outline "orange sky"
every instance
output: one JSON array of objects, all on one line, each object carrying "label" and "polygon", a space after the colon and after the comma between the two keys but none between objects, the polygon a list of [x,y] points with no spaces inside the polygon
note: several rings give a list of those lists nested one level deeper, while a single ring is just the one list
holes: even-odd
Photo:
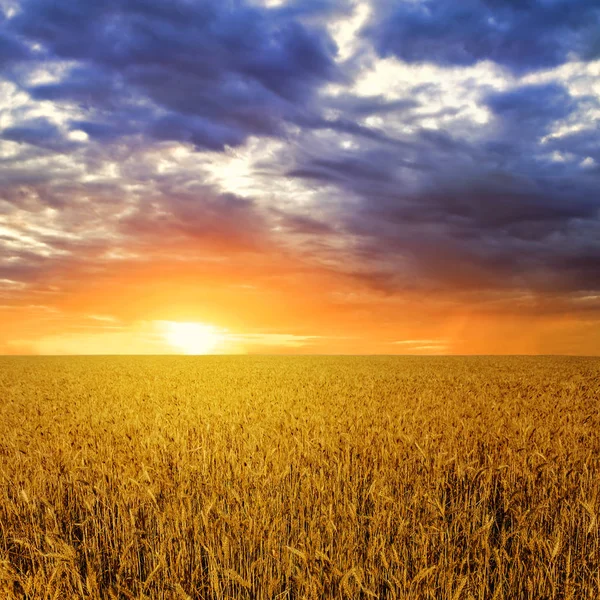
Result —
[{"label": "orange sky", "polygon": [[[357,279],[307,265],[291,258],[241,253],[234,260],[178,261],[123,261],[109,269],[86,271],[84,265],[49,274],[61,287],[42,284],[9,293],[0,307],[0,353],[11,354],[303,353],[382,354],[600,354],[600,326],[584,313],[564,314],[564,302],[532,297],[516,298],[507,294],[491,295],[408,291],[403,294],[376,290]],[[179,332],[188,327],[191,340],[209,331],[209,341],[174,343],[168,332],[173,323],[182,323]]]}]

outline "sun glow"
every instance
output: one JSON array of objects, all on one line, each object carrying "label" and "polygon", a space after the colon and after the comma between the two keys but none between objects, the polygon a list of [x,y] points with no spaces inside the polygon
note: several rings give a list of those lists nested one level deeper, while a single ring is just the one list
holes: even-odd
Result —
[{"label": "sun glow", "polygon": [[165,340],[172,346],[190,355],[204,355],[217,352],[224,342],[225,338],[222,331],[216,327],[200,323],[190,322],[176,322],[166,321],[162,323],[165,330],[163,334]]}]

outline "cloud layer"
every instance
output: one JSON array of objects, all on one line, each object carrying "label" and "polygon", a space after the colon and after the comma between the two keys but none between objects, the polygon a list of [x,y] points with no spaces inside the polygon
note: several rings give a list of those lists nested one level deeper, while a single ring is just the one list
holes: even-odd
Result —
[{"label": "cloud layer", "polygon": [[[227,262],[230,274],[248,267],[256,278],[276,277],[284,290],[290,272],[299,279],[319,273],[377,298],[425,298],[434,303],[459,302],[506,311],[552,311],[599,319],[600,311],[600,8],[594,0],[512,1],[506,0],[359,2],[311,1],[259,2],[116,0],[100,3],[77,0],[4,0],[0,25],[0,275],[4,297],[14,303],[33,291],[65,290],[75,281],[94,280],[122,265]],[[274,265],[275,257],[289,265],[288,275]],[[533,297],[524,306],[513,300]]]},{"label": "cloud layer", "polygon": [[367,30],[377,49],[382,55],[393,55],[409,63],[428,61],[443,65],[468,66],[487,59],[519,73],[558,66],[571,59],[594,60],[600,58],[600,8],[595,0],[466,0],[459,2],[448,0],[436,0],[388,2],[381,0],[376,3],[375,16]]}]

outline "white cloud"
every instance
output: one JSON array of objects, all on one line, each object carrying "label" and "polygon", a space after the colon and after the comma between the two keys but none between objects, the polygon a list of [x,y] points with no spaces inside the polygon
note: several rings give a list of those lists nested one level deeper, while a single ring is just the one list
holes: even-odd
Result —
[{"label": "white cloud", "polygon": [[337,61],[343,61],[351,57],[358,49],[363,44],[357,34],[367,21],[373,9],[368,2],[357,2],[351,15],[349,16],[343,16],[328,23],[328,28],[331,35],[335,41],[338,47],[338,52]]}]

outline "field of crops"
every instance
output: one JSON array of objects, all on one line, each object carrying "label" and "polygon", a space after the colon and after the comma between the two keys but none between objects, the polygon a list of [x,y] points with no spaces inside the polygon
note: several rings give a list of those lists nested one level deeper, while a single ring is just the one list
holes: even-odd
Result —
[{"label": "field of crops", "polygon": [[0,358],[0,598],[202,599],[387,598],[446,600],[600,599],[600,360],[589,358],[245,357],[25,358]]}]

